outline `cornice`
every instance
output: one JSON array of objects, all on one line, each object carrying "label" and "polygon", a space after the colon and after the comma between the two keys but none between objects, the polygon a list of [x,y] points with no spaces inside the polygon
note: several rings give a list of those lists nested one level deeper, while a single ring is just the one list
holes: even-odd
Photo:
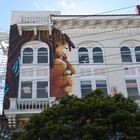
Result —
[{"label": "cornice", "polygon": [[112,28],[100,29],[94,28],[96,29],[78,29],[80,28],[74,29],[62,30],[62,32],[73,36],[74,35],[80,35],[84,34],[88,35],[89,33],[89,35],[93,34],[93,35],[108,34],[115,34],[113,35],[117,34],[115,35],[120,34],[135,34],[140,33],[140,27],[134,28],[130,27],[132,28]]}]

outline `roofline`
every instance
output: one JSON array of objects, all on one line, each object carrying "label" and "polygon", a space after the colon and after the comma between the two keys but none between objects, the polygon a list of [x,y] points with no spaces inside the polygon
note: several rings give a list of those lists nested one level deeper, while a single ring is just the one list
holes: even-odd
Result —
[{"label": "roofline", "polygon": [[52,17],[91,17],[104,16],[140,16],[140,14],[108,14],[104,15],[106,14],[100,15],[102,14],[88,15],[55,15],[51,14]]}]

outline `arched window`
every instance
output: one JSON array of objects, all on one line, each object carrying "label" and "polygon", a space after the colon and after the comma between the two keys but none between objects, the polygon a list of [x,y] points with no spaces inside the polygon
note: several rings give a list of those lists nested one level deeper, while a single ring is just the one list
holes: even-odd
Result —
[{"label": "arched window", "polygon": [[131,53],[129,48],[127,47],[122,47],[121,50],[121,54],[122,62],[132,62]]},{"label": "arched window", "polygon": [[83,47],[78,50],[79,63],[89,63],[89,58],[88,49]]},{"label": "arched window", "polygon": [[38,51],[38,63],[48,63],[48,52],[47,48],[39,48]]},{"label": "arched window", "polygon": [[135,48],[135,52],[136,62],[140,62],[140,46],[138,46]]},{"label": "arched window", "polygon": [[26,63],[33,63],[33,49],[31,48],[25,48],[23,51],[23,61],[24,65]]},{"label": "arched window", "polygon": [[98,47],[95,47],[95,49],[94,47],[92,51],[93,55],[93,62],[96,63],[103,63],[104,61],[103,60],[103,56],[102,49]]}]

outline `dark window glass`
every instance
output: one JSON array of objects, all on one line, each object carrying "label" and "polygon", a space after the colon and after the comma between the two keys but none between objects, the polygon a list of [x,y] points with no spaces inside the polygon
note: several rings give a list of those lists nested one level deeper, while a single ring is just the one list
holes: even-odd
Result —
[{"label": "dark window glass", "polygon": [[25,82],[21,82],[21,98],[32,98],[32,82],[27,81]]},{"label": "dark window glass", "polygon": [[33,50],[30,48],[25,48],[23,51],[23,64],[28,63],[33,63]]},{"label": "dark window glass", "polygon": [[129,48],[127,47],[122,47],[121,50],[121,54],[122,62],[132,62],[131,53]]},{"label": "dark window glass", "polygon": [[106,80],[96,80],[96,87],[97,89],[101,89],[104,95],[107,96],[108,94],[107,87]]},{"label": "dark window glass", "polygon": [[79,63],[89,63],[89,57],[87,48],[80,48],[78,51]]},{"label": "dark window glass", "polygon": [[37,98],[47,98],[48,96],[48,82],[46,81],[40,81],[38,82],[37,83]]},{"label": "dark window glass", "polygon": [[135,48],[135,52],[136,62],[140,62],[140,46],[138,46]]},{"label": "dark window glass", "polygon": [[81,93],[82,97],[84,97],[89,94],[90,91],[92,91],[92,88],[91,81],[82,81],[80,82],[81,86]]},{"label": "dark window glass", "polygon": [[93,62],[96,63],[103,63],[103,54],[101,48],[97,47],[95,47],[92,52],[93,52]]},{"label": "dark window glass", "polygon": [[128,97],[132,97],[135,96],[133,97],[140,95],[138,93],[138,89],[136,80],[126,80],[126,85],[128,96]]},{"label": "dark window glass", "polygon": [[48,63],[48,52],[47,48],[39,48],[38,51],[38,63]]}]

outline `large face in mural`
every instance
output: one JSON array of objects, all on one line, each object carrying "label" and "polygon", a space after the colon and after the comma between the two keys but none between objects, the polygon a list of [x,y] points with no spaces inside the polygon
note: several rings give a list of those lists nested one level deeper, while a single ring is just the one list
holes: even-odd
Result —
[{"label": "large face in mural", "polygon": [[72,84],[71,75],[75,73],[75,70],[73,66],[68,62],[67,57],[64,51],[65,47],[68,47],[68,43],[65,41],[63,42],[59,40],[56,43],[57,47],[56,45],[55,53],[54,64],[52,68],[51,69],[51,96],[58,98],[59,98],[63,96],[68,96],[66,95],[72,91]]},{"label": "large face in mural", "polygon": [[9,43],[8,60],[7,67],[6,84],[5,88],[4,105],[4,109],[8,109],[10,105],[10,98],[17,98],[18,96],[19,75],[20,71],[19,69],[21,48],[22,47],[24,43],[35,40],[39,40],[44,42],[45,43],[49,46],[50,62],[50,96],[52,97],[56,97],[57,99],[63,96],[65,96],[70,92],[72,91],[72,84],[71,75],[75,73],[75,70],[72,65],[68,62],[66,54],[64,52],[65,47],[67,47],[71,52],[71,48],[75,48],[74,44],[72,43],[70,39],[66,34],[62,34],[60,30],[54,29],[53,28],[52,33],[53,34],[49,35],[49,31],[47,30],[38,31],[36,35],[35,36],[33,31],[26,31],[22,32],[22,35],[19,35],[18,29],[16,24],[11,26],[10,33]]}]

